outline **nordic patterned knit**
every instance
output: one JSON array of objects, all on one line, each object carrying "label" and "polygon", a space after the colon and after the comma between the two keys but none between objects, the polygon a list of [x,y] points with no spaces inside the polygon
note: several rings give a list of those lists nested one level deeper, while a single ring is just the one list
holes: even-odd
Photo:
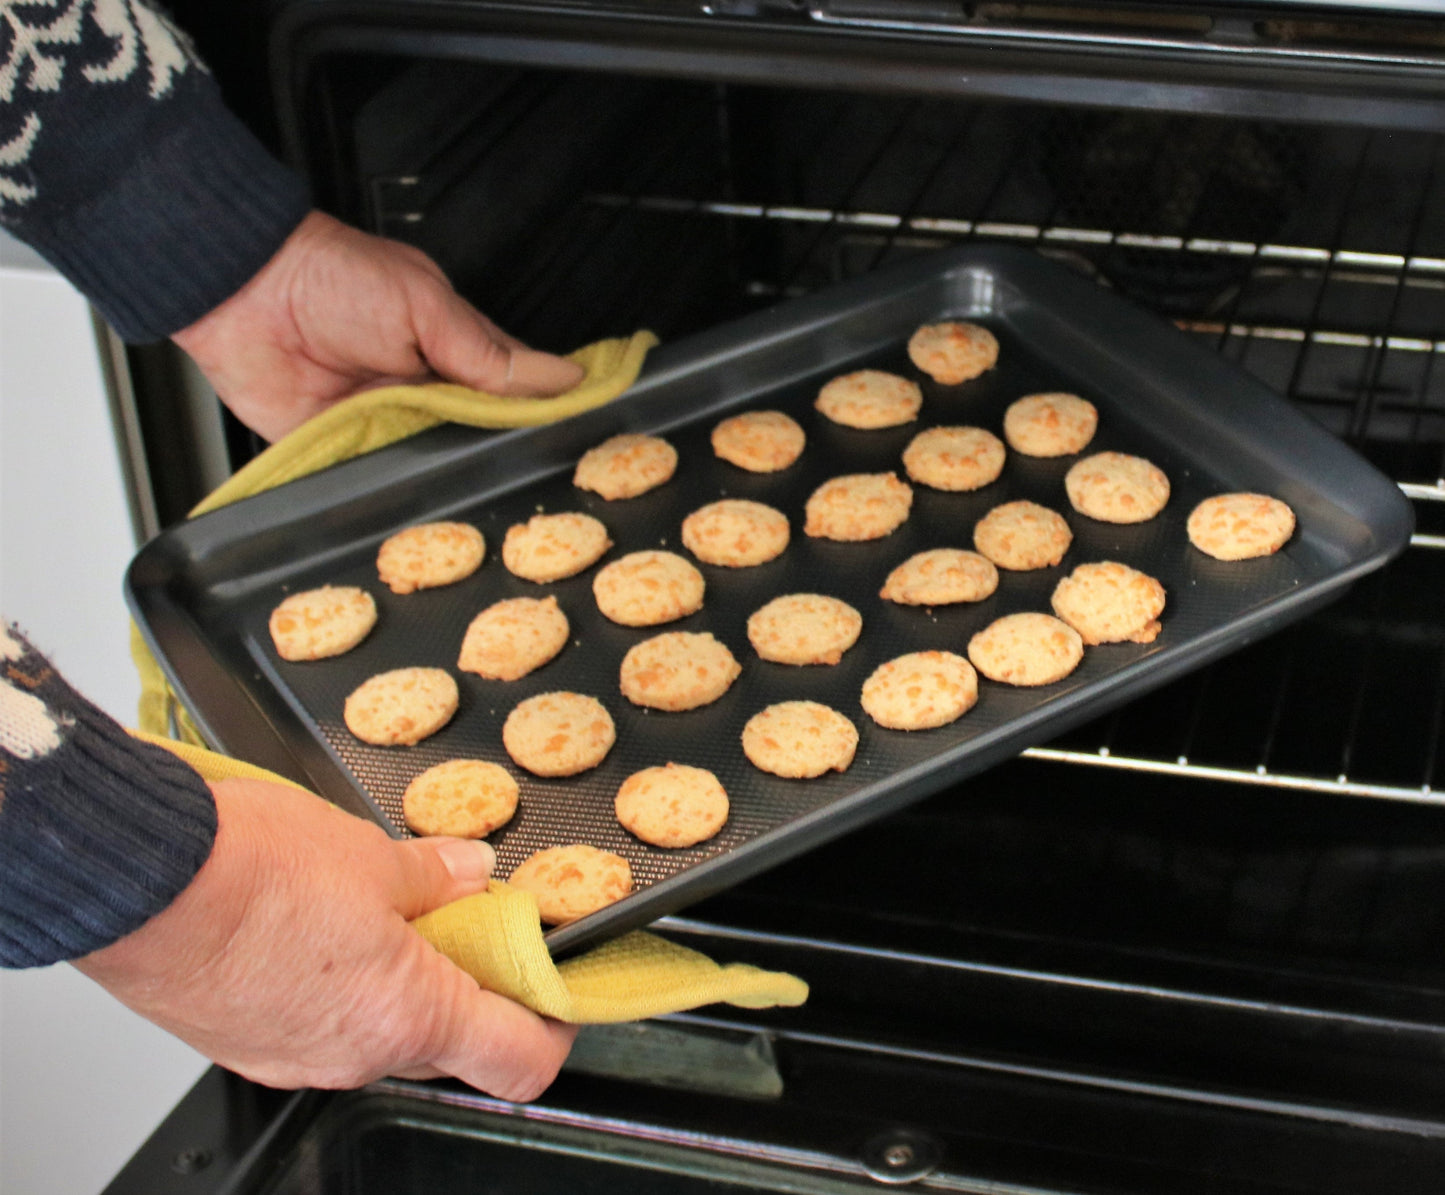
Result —
[{"label": "nordic patterned knit", "polygon": [[309,204],[301,180],[274,158],[224,105],[216,84],[183,34],[148,0],[0,0],[0,224],[37,250],[89,298],[125,340],[157,341],[191,324],[240,289],[265,264],[306,213]]},{"label": "nordic patterned knit", "polygon": [[120,726],[70,688],[14,628],[0,622],[0,967],[31,967],[76,958],[116,941],[168,906],[187,885],[209,856],[218,823],[210,790],[198,774],[167,751],[132,738]]}]

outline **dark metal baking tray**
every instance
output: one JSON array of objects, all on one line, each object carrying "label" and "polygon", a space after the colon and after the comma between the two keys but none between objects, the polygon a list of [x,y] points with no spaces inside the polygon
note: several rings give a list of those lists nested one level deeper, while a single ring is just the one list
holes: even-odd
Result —
[{"label": "dark metal baking tray", "polygon": [[[1412,508],[1395,485],[1346,447],[1233,365],[1073,272],[1025,250],[971,246],[889,268],[657,350],[633,390],[608,406],[549,427],[494,434],[446,426],[170,529],[141,549],[126,578],[134,614],[185,704],[217,747],[290,776],[401,835],[400,794],[416,773],[453,755],[496,759],[520,777],[519,814],[493,837],[502,877],[535,848],[584,840],[629,858],[638,887],[626,900],[547,935],[554,954],[639,926],[992,765],[1304,615],[1403,549],[1412,531]],[[998,431],[1008,402],[1040,390],[1075,390],[1099,406],[1101,426],[1089,451],[1112,449],[1148,456],[1172,478],[1172,496],[1163,514],[1142,525],[1103,525],[1071,511],[1061,481],[1073,458],[1037,460],[1011,453],[1000,480],[971,494],[916,489],[910,520],[885,540],[846,545],[804,537],[800,514],[812,489],[834,474],[899,470],[901,449],[921,427],[968,422]],[[881,729],[860,709],[859,688],[878,663],[909,650],[964,650],[970,634],[1007,612],[1048,609],[1052,587],[1079,562],[1118,558],[1160,578],[1169,596],[1156,642],[1092,647],[1073,676],[1037,690],[983,682],[977,707],[948,727],[912,733]],[[724,495],[762,500],[789,514],[794,540],[775,562],[738,570],[702,566],[709,590],[703,610],[666,628],[624,629],[598,613],[590,589],[595,569],[546,587],[513,578],[497,558],[505,528],[537,511],[585,510],[602,519],[616,544],[604,561],[647,546],[680,549],[679,524],[692,509]],[[994,504],[1027,497],[1064,512],[1076,537],[1058,568],[1003,575],[998,591],[984,602],[929,610],[896,606],[877,597],[887,571],[919,549],[971,545],[971,527]],[[926,401],[918,423],[877,432],[831,425],[811,407],[820,383],[839,372],[871,365],[917,377],[904,348],[916,325],[946,317],[967,317],[992,327],[1002,346],[997,368],[956,388],[922,381]],[[521,698],[563,688],[597,695],[616,720],[619,741],[599,768],[567,780],[540,780],[511,765],[500,743],[501,722]],[[731,796],[731,820],[713,841],[673,852],[640,844],[614,821],[611,798],[631,771],[670,760],[713,769]],[[617,671],[625,650],[651,633],[710,629],[743,663],[742,675],[719,702],[684,714],[645,711],[620,696]],[[378,748],[354,740],[340,720],[345,695],[372,673],[415,663],[450,668],[461,684],[460,710],[447,728],[412,748]],[[862,738],[850,770],[809,781],[778,780],[747,763],[738,741],[745,720],[772,701],[821,700],[852,718]],[[478,610],[503,597],[554,592],[572,623],[572,641],[554,661],[517,683],[489,682],[454,668],[464,629]],[[834,593],[863,612],[863,636],[837,666],[799,668],[759,661],[746,639],[746,617],[774,595],[799,591]],[[282,663],[271,648],[266,617],[285,593],[324,583],[361,584],[376,595],[381,618],[369,638],[351,653],[322,662]],[[375,578],[379,542],[403,526],[437,517],[470,520],[486,534],[489,558],[473,577],[449,587],[397,597]],[[1184,519],[1206,495],[1244,488],[1278,495],[1297,511],[1298,532],[1278,555],[1234,564],[1215,561],[1188,545]],[[610,503],[571,486],[575,459],[610,434],[641,429],[666,435],[681,453],[678,474],[663,488]],[[714,457],[707,436],[727,412],[776,406],[798,417],[810,437],[803,459],[779,474],[751,475]]]}]

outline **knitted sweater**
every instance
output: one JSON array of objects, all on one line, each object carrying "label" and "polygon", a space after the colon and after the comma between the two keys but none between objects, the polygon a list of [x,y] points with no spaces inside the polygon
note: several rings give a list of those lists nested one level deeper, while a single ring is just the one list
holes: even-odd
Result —
[{"label": "knitted sweater", "polygon": [[183,34],[148,0],[0,0],[0,224],[37,250],[93,302],[120,335],[130,341],[159,340],[187,326],[239,290],[275,252],[309,209],[301,179],[275,160],[224,105],[214,81]]},{"label": "knitted sweater", "polygon": [[116,723],[72,690],[16,630],[0,625],[0,966],[25,967],[75,958],[116,941],[166,907],[184,889],[208,857],[218,824],[209,788],[193,770],[165,750],[132,738]]}]

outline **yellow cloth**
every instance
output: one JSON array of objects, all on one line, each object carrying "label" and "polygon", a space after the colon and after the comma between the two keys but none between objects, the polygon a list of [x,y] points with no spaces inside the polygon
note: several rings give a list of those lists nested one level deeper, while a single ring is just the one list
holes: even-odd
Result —
[{"label": "yellow cloth", "polygon": [[[740,964],[721,966],[702,955],[644,931],[633,932],[559,965],[553,963],[544,940],[534,897],[495,881],[488,891],[448,905],[412,922],[428,941],[488,989],[507,996],[544,1015],[575,1023],[626,1022],[721,1001],[749,1008],[796,1006],[807,998],[808,986],[796,977]],[[536,425],[571,416],[616,398],[637,379],[646,352],[658,342],[645,330],[629,338],[597,342],[570,355],[586,371],[582,382],[570,392],[548,400],[495,397],[449,384],[386,387],[351,397],[308,422],[246,465],[191,512],[195,516],[388,444],[447,420],[491,429]],[[173,751],[209,780],[243,777],[295,784],[256,766],[208,750],[134,624],[130,642],[142,685],[139,736]],[[166,737],[174,729],[185,742]]]},{"label": "yellow cloth", "polygon": [[659,342],[651,332],[641,330],[630,337],[600,341],[571,353],[568,358],[584,368],[584,378],[572,390],[550,399],[494,396],[449,383],[390,386],[362,392],[340,402],[310,420],[256,457],[208,496],[190,513],[194,516],[371,451],[446,421],[478,427],[504,429],[546,424],[600,406],[620,395],[637,380],[646,353]]},{"label": "yellow cloth", "polygon": [[[806,982],[786,973],[765,971],[745,964],[718,965],[706,956],[645,931],[634,931],[560,964],[553,963],[545,943],[534,897],[495,880],[488,891],[464,898],[414,920],[412,924],[432,946],[474,977],[482,987],[508,997],[542,1015],[577,1024],[631,1021],[719,1002],[750,1008],[801,1005],[809,995]],[[243,777],[300,786],[262,768],[202,748],[142,732],[135,735],[172,751],[208,780]]]}]

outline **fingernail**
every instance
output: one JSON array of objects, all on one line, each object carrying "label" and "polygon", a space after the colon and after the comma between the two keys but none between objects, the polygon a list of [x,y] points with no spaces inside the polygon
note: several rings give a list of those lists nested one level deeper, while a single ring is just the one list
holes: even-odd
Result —
[{"label": "fingernail", "polygon": [[459,883],[473,883],[488,879],[496,863],[495,851],[488,842],[477,840],[457,839],[439,843],[437,847],[438,854],[453,880]]}]

